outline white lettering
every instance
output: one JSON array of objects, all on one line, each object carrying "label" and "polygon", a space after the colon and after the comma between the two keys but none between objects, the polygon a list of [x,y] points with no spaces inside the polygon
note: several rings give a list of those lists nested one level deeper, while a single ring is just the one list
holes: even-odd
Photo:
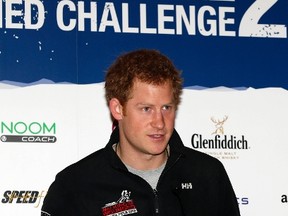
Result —
[{"label": "white lettering", "polygon": [[178,35],[182,35],[182,21],[184,22],[186,29],[189,35],[194,35],[196,34],[195,16],[195,6],[189,6],[189,19],[188,19],[183,6],[181,5],[177,5],[176,8],[176,34]]},{"label": "white lettering", "polygon": [[[208,15],[215,16],[216,14],[216,12],[214,8],[210,6],[204,6],[200,8],[198,14],[198,24],[200,33],[205,36],[209,36],[213,35],[213,36],[217,35],[217,25],[216,20],[207,19],[207,22],[205,22],[205,14],[206,12],[210,14]],[[211,28],[206,29],[206,28],[205,24]]]},{"label": "white lettering", "polygon": [[38,142],[43,143],[55,143],[57,139],[55,138],[57,137],[51,136],[23,136],[22,138],[22,142],[35,142],[40,143]]},{"label": "white lettering", "polygon": [[239,36],[248,37],[260,37],[281,38],[287,38],[287,28],[285,25],[265,24],[259,24],[259,22],[262,16],[271,9],[274,4],[279,0],[256,0],[249,8],[245,13],[240,23],[239,30]]},{"label": "white lettering", "polygon": [[[25,26],[26,29],[39,29],[43,26],[45,18],[45,12],[43,3],[38,0],[29,0],[29,1],[25,1],[25,14],[24,18]],[[36,23],[32,23],[32,6],[33,4],[36,8],[37,6],[37,21]],[[27,3],[29,2],[29,4]]]},{"label": "white lettering", "polygon": [[[39,0],[32,0],[28,1],[20,0],[7,0],[5,1],[0,1],[0,28],[2,28],[4,24],[6,28],[17,29],[38,29],[42,27],[44,23],[45,17],[45,11],[43,3]],[[5,17],[3,17],[3,9],[5,9]],[[2,5],[5,3],[5,6]]]},{"label": "white lettering", "polygon": [[174,6],[172,5],[158,5],[158,33],[161,34],[175,34],[175,30],[173,29],[166,29],[165,26],[165,22],[174,22],[174,17],[172,16],[165,16],[165,11],[168,10],[174,10]]},{"label": "white lettering", "polygon": [[[121,32],[120,26],[119,23],[116,12],[115,8],[113,3],[105,3],[105,7],[103,12],[100,25],[99,32],[105,32],[106,28],[106,26],[110,26],[113,27],[115,32]],[[111,19],[111,20],[108,19],[110,13]]]},{"label": "white lettering", "polygon": [[146,4],[140,4],[140,32],[143,33],[152,34],[156,34],[157,32],[156,28],[148,28],[147,25],[147,17],[146,8]]},{"label": "white lettering", "polygon": [[97,6],[96,2],[90,2],[90,14],[89,12],[85,12],[84,6],[84,2],[83,1],[79,1],[78,4],[78,30],[81,31],[85,31],[85,19],[89,19],[90,21],[90,28],[92,32],[96,32],[97,30]]},{"label": "white lettering", "polygon": [[219,10],[219,35],[224,36],[234,36],[236,35],[235,31],[227,31],[226,29],[226,25],[229,24],[234,24],[234,19],[230,18],[227,18],[227,13],[234,13],[235,11],[235,9],[231,7],[220,7]]},{"label": "white lettering", "polygon": [[75,28],[77,21],[76,23],[76,19],[70,19],[68,25],[65,25],[64,20],[64,11],[63,11],[65,7],[68,7],[69,11],[76,11],[76,7],[74,3],[73,2],[69,0],[64,0],[66,1],[60,1],[57,7],[57,23],[59,28],[64,31],[71,31]]},{"label": "white lettering", "polygon": [[13,17],[15,18],[20,17],[20,19],[23,15],[22,10],[16,10],[16,8],[13,9],[13,5],[18,4],[19,6],[22,2],[22,0],[7,0],[6,3],[6,27],[8,28],[17,29],[21,29],[23,28],[23,24],[21,23],[14,23],[13,21]]},{"label": "white lettering", "polygon": [[3,1],[0,1],[0,28],[4,27],[3,26],[3,11],[2,13],[3,9]]},{"label": "white lettering", "polygon": [[122,27],[123,32],[128,33],[139,33],[139,28],[137,27],[129,27],[129,7],[128,3],[123,3],[122,6]]},{"label": "white lettering", "polygon": [[[154,7],[149,7],[144,3],[138,4],[133,4],[134,8],[129,8],[129,3],[115,4],[112,2],[105,2],[103,7],[99,8],[97,1],[84,1],[62,0],[58,2],[56,10],[56,19],[58,27],[64,31],[73,31],[78,23],[78,31],[104,32],[110,27],[115,33],[128,33],[182,35],[184,31],[189,35],[194,35],[199,34],[205,36],[226,36],[235,37],[237,34],[235,30],[235,20],[233,16],[235,12],[235,7],[229,7],[210,5],[187,5],[159,4]],[[6,0],[0,2],[0,28],[23,29],[39,29],[44,26],[46,12],[42,0]],[[255,0],[247,10],[242,18],[239,26],[238,35],[241,37],[287,38],[287,26],[279,24],[272,24],[267,21],[268,24],[260,23],[262,17],[272,9],[279,0]]]},{"label": "white lettering", "polygon": [[184,189],[192,189],[192,183],[181,183],[181,188]]}]

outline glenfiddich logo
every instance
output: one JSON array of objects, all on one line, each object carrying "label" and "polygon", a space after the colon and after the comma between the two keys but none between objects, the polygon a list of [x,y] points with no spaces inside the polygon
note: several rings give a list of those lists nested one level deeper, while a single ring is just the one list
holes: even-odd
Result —
[{"label": "glenfiddich logo", "polygon": [[[194,149],[209,150],[210,152],[206,152],[213,156],[217,157],[221,159],[238,159],[237,152],[233,150],[244,150],[249,149],[248,142],[244,135],[239,136],[233,135],[228,135],[224,127],[228,120],[228,116],[226,115],[221,118],[217,118],[213,117],[209,118],[214,125],[214,129],[211,130],[210,136],[206,137],[204,135],[196,133],[192,135],[191,140],[191,144]],[[212,150],[215,152],[210,151]]]},{"label": "glenfiddich logo", "polygon": [[226,116],[221,120],[215,120],[215,118],[213,117],[211,117],[211,121],[214,123],[216,128],[215,131],[214,130],[212,134],[224,134],[224,128],[223,126],[226,121],[228,118],[228,116]]}]

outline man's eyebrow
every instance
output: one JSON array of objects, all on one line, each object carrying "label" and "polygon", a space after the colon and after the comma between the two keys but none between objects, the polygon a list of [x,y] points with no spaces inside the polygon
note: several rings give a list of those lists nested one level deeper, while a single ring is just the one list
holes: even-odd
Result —
[{"label": "man's eyebrow", "polygon": [[[144,103],[141,102],[139,103],[137,103],[136,106],[156,106],[154,104],[148,103],[142,102]],[[172,106],[176,104],[173,102],[167,102],[169,103],[164,103],[160,106],[166,106],[167,105]]]},{"label": "man's eyebrow", "polygon": [[142,103],[137,103],[136,106],[155,106],[153,104],[149,103],[144,103],[140,102]]},{"label": "man's eyebrow", "polygon": [[163,105],[175,105],[175,103],[173,102],[168,102],[170,103],[166,103]]}]

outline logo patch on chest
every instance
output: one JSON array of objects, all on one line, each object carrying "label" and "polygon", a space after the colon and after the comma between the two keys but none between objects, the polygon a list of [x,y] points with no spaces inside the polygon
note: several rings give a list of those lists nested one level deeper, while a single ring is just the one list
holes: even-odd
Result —
[{"label": "logo patch on chest", "polygon": [[181,183],[181,189],[184,190],[189,190],[193,188],[192,183],[188,182],[189,183]]},{"label": "logo patch on chest", "polygon": [[117,200],[119,201],[109,203],[102,207],[102,212],[103,216],[121,216],[133,214],[138,212],[137,211],[136,207],[134,204],[132,199],[130,199],[130,196],[131,192],[126,191],[128,190],[123,190],[121,194],[121,197]]}]

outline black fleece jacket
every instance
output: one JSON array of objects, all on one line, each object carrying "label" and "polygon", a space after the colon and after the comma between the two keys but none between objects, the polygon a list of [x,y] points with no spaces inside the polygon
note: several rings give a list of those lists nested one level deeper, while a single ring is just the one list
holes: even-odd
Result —
[{"label": "black fleece jacket", "polygon": [[155,215],[164,216],[238,216],[240,215],[236,197],[229,179],[221,162],[212,157],[184,146],[178,134],[175,129],[169,142],[170,150],[170,154],[165,169],[161,175],[156,189],[152,189],[150,185],[143,179],[129,172],[112,148],[112,144],[119,142],[119,131],[115,128],[106,147],[95,152],[76,163],[71,165],[56,175],[56,180],[52,183],[44,200],[41,216],[90,216],[111,215],[115,216],[134,215],[151,216]]}]

